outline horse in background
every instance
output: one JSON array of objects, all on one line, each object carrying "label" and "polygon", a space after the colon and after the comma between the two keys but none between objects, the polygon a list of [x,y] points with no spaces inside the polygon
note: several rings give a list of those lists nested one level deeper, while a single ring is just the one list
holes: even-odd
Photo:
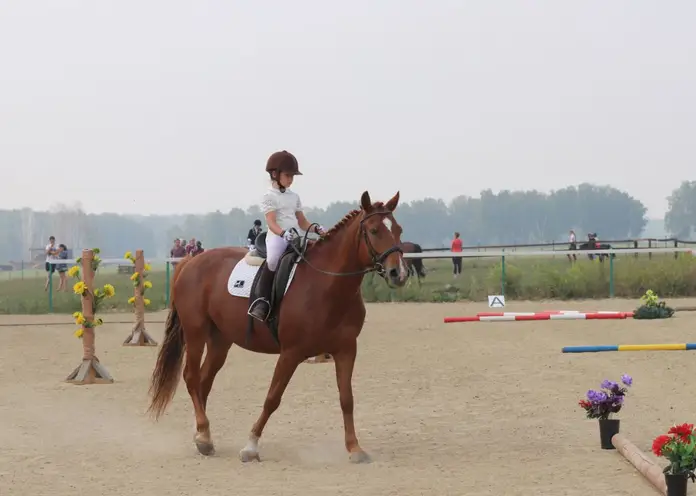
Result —
[{"label": "horse in background", "polygon": [[[409,276],[417,276],[419,286],[421,283],[421,278],[425,278],[426,274],[422,258],[403,258],[409,271]],[[423,253],[422,247],[419,244],[407,241],[402,243],[400,246],[404,254],[409,253]]]},{"label": "horse in background", "polygon": [[[588,241],[583,243],[579,244],[578,249],[586,251],[597,250],[607,250],[612,249],[611,244],[607,243],[602,243],[598,242],[596,233],[588,233]],[[606,257],[607,259],[610,255],[606,254],[598,254],[588,253],[587,256],[592,261],[596,255],[601,263],[605,262],[604,261]],[[615,258],[616,254],[611,254],[612,258]]]}]

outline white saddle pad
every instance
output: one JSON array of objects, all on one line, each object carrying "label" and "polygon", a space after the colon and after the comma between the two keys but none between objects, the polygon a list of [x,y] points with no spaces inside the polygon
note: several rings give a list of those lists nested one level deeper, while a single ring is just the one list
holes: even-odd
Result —
[{"label": "white saddle pad", "polygon": [[[253,265],[248,262],[254,263],[257,260],[247,260],[246,256],[235,265],[228,280],[228,292],[233,296],[249,298],[252,285],[255,277],[261,265]],[[290,276],[287,283],[284,294],[287,292],[292,282],[298,264],[294,264],[291,270]]]}]

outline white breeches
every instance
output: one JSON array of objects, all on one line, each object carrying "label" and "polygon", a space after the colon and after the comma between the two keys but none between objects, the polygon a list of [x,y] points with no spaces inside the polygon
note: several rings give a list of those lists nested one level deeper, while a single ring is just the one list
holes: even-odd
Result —
[{"label": "white breeches", "polygon": [[271,271],[275,272],[281,257],[287,248],[287,241],[281,237],[273,235],[267,235],[266,240],[267,262],[268,267]]}]

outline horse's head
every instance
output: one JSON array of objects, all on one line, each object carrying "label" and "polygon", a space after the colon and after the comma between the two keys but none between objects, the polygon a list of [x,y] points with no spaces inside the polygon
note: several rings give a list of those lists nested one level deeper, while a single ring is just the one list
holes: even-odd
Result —
[{"label": "horse's head", "polygon": [[377,266],[382,277],[392,286],[404,286],[408,279],[408,271],[404,263],[402,249],[400,249],[402,229],[394,217],[393,213],[399,202],[399,192],[385,204],[379,203],[372,203],[368,192],[366,190],[362,195],[360,202],[363,213],[360,220],[360,228],[362,240],[360,251],[361,258],[369,260],[368,264]]}]

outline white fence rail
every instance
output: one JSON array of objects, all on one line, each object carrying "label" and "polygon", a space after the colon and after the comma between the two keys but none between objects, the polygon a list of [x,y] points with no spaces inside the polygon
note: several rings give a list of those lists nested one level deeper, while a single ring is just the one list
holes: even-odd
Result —
[{"label": "white fence rail", "polygon": [[[467,258],[490,258],[511,257],[542,257],[572,255],[585,255],[589,254],[596,255],[604,254],[611,255],[650,253],[656,254],[663,253],[691,253],[695,250],[691,248],[671,248],[642,248],[612,249],[578,250],[561,250],[553,251],[547,250],[531,251],[510,251],[502,250],[479,252],[454,252],[446,250],[404,254],[404,258],[414,258],[429,259],[460,257]],[[131,264],[131,260],[119,258],[108,258],[101,261],[102,265]],[[52,259],[47,262],[54,264],[62,264],[73,265],[77,263],[75,259]],[[148,259],[148,263],[165,263],[178,262],[184,258],[167,258],[160,260]]]},{"label": "white fence rail", "polygon": [[511,251],[502,250],[479,252],[454,252],[445,250],[441,251],[432,251],[414,254],[405,254],[404,258],[440,258],[463,257],[467,258],[492,257],[546,257],[559,255],[563,256],[572,254],[579,255],[584,255],[588,254],[597,255],[604,254],[609,255],[614,254],[618,255],[625,254],[652,253],[673,253],[680,252],[689,253],[694,250],[691,248],[673,248],[642,248],[612,249],[565,250]]}]

